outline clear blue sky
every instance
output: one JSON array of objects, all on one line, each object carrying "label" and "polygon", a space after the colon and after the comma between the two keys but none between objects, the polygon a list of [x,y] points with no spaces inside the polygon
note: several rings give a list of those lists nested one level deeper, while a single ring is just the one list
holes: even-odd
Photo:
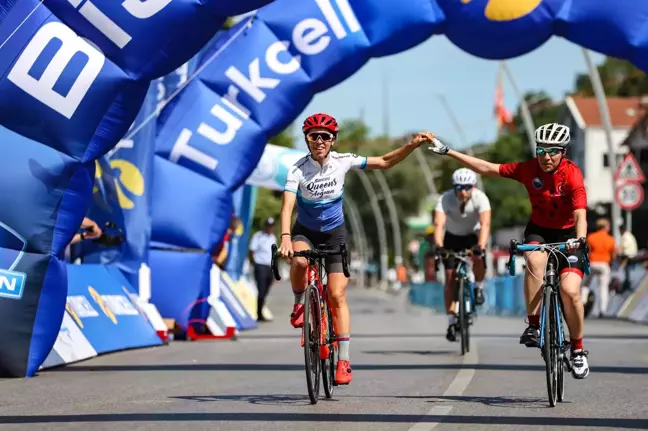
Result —
[{"label": "clear blue sky", "polygon": [[[492,140],[496,133],[496,124],[493,114],[493,109],[498,63],[478,58],[464,52],[451,43],[443,36],[434,36],[411,50],[384,58],[372,59],[354,75],[336,86],[316,96],[295,122],[299,125],[306,115],[316,112],[327,112],[341,120],[348,118],[358,118],[364,111],[364,119],[374,135],[382,133],[383,125],[382,101],[383,97],[383,76],[387,77],[389,84],[389,100],[390,112],[389,131],[391,136],[398,136],[410,131],[424,129],[435,131],[458,145],[459,139],[442,107],[433,93],[443,93],[464,128],[469,143]],[[576,74],[586,71],[586,67],[581,49],[572,43],[555,36],[538,49],[524,56],[507,61],[510,69],[515,75],[518,85],[523,92],[531,89],[547,91],[556,101],[571,90]],[[504,93],[506,106],[512,112],[517,106],[517,101],[509,82],[504,78]],[[594,59],[597,64],[605,58],[595,52]]]}]

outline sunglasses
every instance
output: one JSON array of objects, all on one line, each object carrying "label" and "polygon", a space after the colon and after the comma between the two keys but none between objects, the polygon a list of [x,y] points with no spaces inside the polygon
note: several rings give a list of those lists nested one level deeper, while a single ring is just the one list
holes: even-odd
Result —
[{"label": "sunglasses", "polygon": [[463,190],[467,191],[472,189],[474,187],[471,185],[456,185],[454,186],[455,190],[459,191]]},{"label": "sunglasses", "polygon": [[536,155],[541,156],[545,154],[549,154],[550,156],[554,156],[563,152],[563,148],[557,147],[553,147],[547,148],[537,147],[536,150]]},{"label": "sunglasses", "polygon": [[329,132],[322,131],[320,132],[313,132],[309,133],[305,136],[309,143],[310,142],[316,142],[319,140],[326,142],[332,141],[335,137],[335,135]]}]

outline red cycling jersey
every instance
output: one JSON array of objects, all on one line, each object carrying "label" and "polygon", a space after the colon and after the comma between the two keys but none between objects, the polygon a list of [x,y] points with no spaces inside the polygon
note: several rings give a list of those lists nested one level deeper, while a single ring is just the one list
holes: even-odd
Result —
[{"label": "red cycling jersey", "polygon": [[555,172],[547,173],[542,170],[536,158],[523,162],[501,164],[499,168],[500,175],[505,178],[510,178],[522,183],[526,187],[532,207],[531,222],[542,227],[552,229],[566,229],[571,228],[575,225],[573,213],[576,209],[587,209],[587,198],[582,173],[578,166],[570,160],[563,158]]}]

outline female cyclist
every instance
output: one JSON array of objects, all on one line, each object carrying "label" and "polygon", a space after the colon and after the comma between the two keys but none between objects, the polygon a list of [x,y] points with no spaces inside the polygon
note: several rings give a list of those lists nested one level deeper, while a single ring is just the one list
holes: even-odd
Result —
[{"label": "female cyclist", "polygon": [[[424,142],[429,141],[429,136],[417,135],[405,145],[381,157],[363,157],[349,153],[343,154],[332,151],[339,129],[337,121],[330,115],[320,113],[309,116],[304,122],[302,129],[310,153],[297,161],[288,174],[284,192],[280,218],[281,226],[281,242],[279,253],[286,258],[292,258],[293,251],[303,251],[322,244],[335,250],[348,239],[343,212],[343,191],[345,174],[351,169],[389,169],[404,159]],[[331,299],[339,351],[336,375],[336,384],[349,384],[353,378],[349,359],[350,315],[346,299],[347,278],[343,274],[341,256],[330,256],[325,262],[328,278],[328,291]],[[305,258],[291,259],[290,277],[295,300],[290,323],[296,328],[303,327],[304,293],[307,282],[307,262]],[[297,220],[291,231],[290,226],[295,202],[297,202]]]}]

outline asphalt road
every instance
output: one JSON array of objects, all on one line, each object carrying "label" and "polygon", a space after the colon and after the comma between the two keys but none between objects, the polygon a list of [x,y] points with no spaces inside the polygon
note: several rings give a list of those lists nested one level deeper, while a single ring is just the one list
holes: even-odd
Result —
[{"label": "asphalt road", "polygon": [[648,429],[648,326],[608,320],[587,322],[585,348],[590,351],[591,374],[584,382],[567,378],[566,385],[567,402],[552,408],[548,407],[543,364],[538,349],[528,349],[518,344],[518,338],[525,325],[522,319],[480,317],[475,323],[472,354],[461,358],[458,345],[445,341],[446,318],[407,304],[405,298],[356,289],[349,293],[353,316],[351,350],[354,380],[349,387],[337,387],[333,400],[322,399],[316,406],[308,403],[298,331],[289,326],[288,317],[292,296],[287,285],[274,285],[270,306],[276,320],[244,334],[236,341],[202,342],[173,342],[170,346],[111,354],[71,366],[44,372],[32,379],[0,380],[0,430],[147,430],[164,431],[223,430],[381,430],[424,431],[431,430]]}]

